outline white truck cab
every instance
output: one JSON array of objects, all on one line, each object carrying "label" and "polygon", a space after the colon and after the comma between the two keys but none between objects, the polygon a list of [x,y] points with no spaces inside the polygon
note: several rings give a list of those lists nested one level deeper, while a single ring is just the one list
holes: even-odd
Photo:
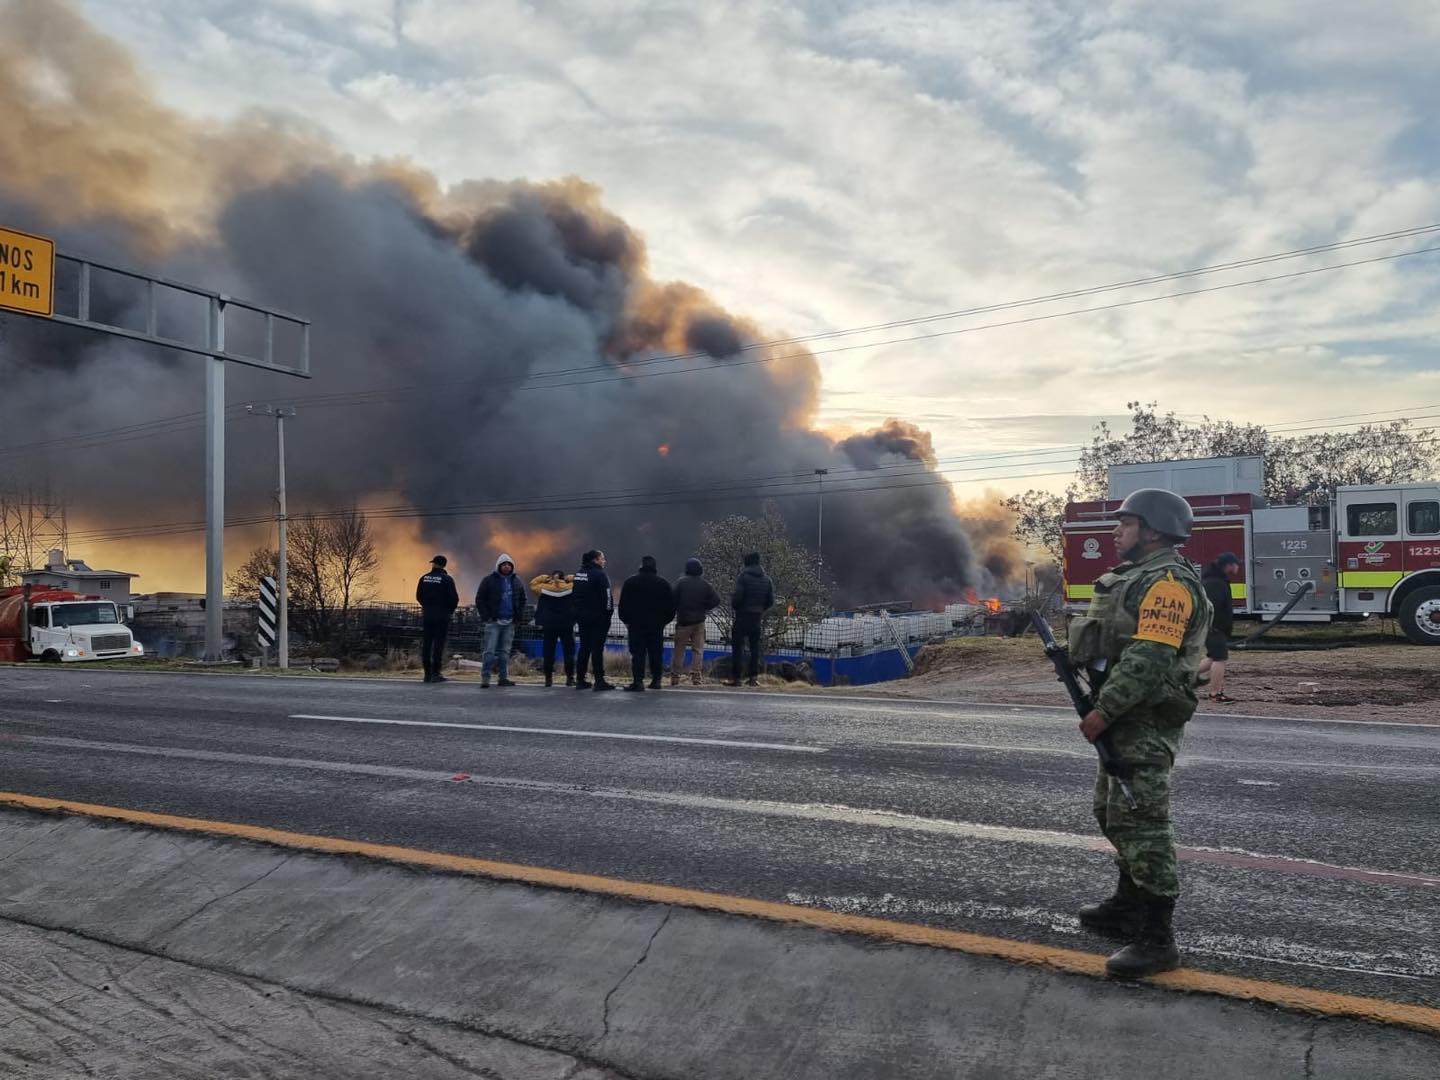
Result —
[{"label": "white truck cab", "polygon": [[123,623],[115,602],[100,600],[39,602],[30,609],[29,628],[29,647],[32,656],[47,661],[71,662],[138,657],[144,654],[143,646],[134,640],[132,633]]}]

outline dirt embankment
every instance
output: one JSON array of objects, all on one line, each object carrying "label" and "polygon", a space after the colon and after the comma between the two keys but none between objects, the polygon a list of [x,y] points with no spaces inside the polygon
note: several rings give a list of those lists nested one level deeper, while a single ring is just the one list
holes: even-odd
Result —
[{"label": "dirt embankment", "polygon": [[[1205,712],[1424,723],[1440,723],[1440,649],[1381,639],[1372,643],[1317,651],[1232,651],[1227,673],[1226,693],[1238,700],[1230,705],[1202,699],[1201,708]],[[918,658],[912,678],[869,688],[891,694],[961,701],[1067,705],[1068,701],[1035,637],[1029,636],[1020,639],[964,638],[925,648]]]}]

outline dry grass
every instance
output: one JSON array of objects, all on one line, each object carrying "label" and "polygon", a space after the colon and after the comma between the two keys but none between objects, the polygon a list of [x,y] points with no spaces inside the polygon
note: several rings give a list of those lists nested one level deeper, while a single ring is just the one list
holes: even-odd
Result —
[{"label": "dry grass", "polygon": [[940,675],[954,671],[972,673],[1045,659],[1037,637],[1028,636],[1023,638],[977,637],[963,637],[924,647],[915,659],[914,677]]}]

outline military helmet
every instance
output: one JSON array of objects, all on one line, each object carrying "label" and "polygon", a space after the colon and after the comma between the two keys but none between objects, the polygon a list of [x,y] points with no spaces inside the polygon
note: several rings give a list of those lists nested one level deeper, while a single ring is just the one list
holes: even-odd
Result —
[{"label": "military helmet", "polygon": [[1193,512],[1190,506],[1183,498],[1168,490],[1156,488],[1143,488],[1128,494],[1117,514],[1138,517],[1151,529],[1181,540],[1189,539],[1192,533]]}]

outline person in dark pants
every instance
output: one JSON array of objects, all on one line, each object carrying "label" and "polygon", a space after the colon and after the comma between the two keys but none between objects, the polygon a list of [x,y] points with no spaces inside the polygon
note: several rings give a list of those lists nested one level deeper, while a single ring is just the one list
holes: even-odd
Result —
[{"label": "person in dark pants", "polygon": [[574,578],[558,569],[547,575],[541,575],[531,581],[531,588],[536,596],[536,621],[543,633],[542,663],[546,688],[553,685],[557,642],[561,646],[567,686],[575,686],[575,655],[573,593]]},{"label": "person in dark pants", "polygon": [[[576,689],[612,690],[616,687],[604,678],[605,643],[609,630],[614,604],[610,581],[605,571],[606,557],[603,551],[596,549],[584,553],[580,570],[573,577],[572,604],[579,631],[579,648]],[[587,666],[593,666],[593,684],[585,679]]]},{"label": "person in dark pants", "polygon": [[776,603],[773,583],[760,566],[760,554],[751,552],[744,557],[742,571],[736,581],[731,600],[734,616],[732,631],[732,667],[729,685],[739,686],[743,646],[748,643],[750,652],[747,685],[757,686],[760,660],[761,632],[764,615]]},{"label": "person in dark pants", "polygon": [[1208,682],[1210,699],[1222,703],[1230,703],[1236,700],[1224,692],[1226,670],[1228,658],[1228,642],[1233,630],[1233,617],[1232,584],[1240,575],[1240,561],[1234,553],[1227,552],[1222,554],[1204,570],[1201,583],[1214,612],[1210,630],[1205,640],[1206,658],[1200,662],[1199,673],[1201,686]]},{"label": "person in dark pants", "polygon": [[459,603],[458,591],[453,579],[446,570],[447,558],[443,555],[436,555],[432,561],[431,569],[418,580],[416,598],[422,609],[422,662],[425,683],[449,681],[441,674],[444,648],[452,615]]},{"label": "person in dark pants", "polygon": [[621,590],[619,613],[629,632],[629,645],[632,661],[632,683],[623,689],[642,692],[645,688],[645,673],[648,659],[651,689],[661,689],[664,629],[676,612],[671,584],[659,574],[655,557],[647,555],[643,558],[639,572],[626,580]]}]

